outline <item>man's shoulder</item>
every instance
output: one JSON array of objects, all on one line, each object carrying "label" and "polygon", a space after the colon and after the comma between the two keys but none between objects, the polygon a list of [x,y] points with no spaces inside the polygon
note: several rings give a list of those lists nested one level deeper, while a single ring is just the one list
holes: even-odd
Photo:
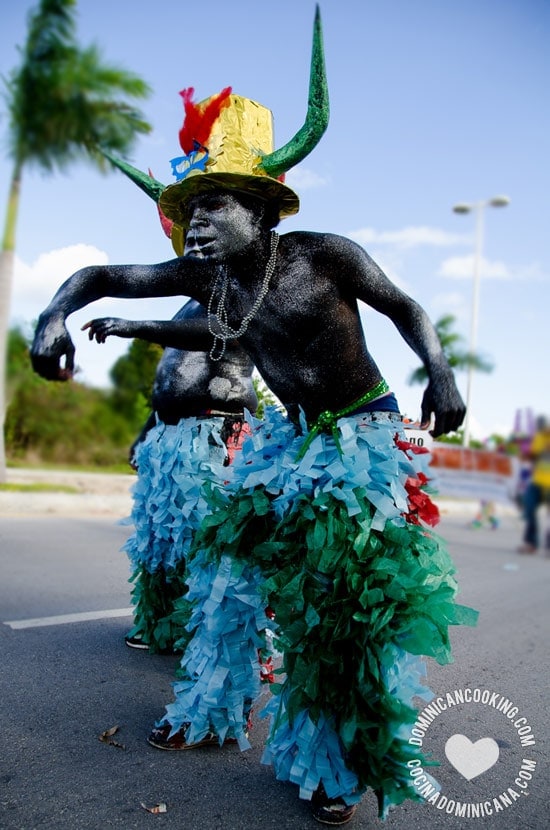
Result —
[{"label": "man's shoulder", "polygon": [[329,240],[341,240],[351,242],[351,240],[337,234],[329,232],[300,230],[296,230],[282,234],[282,238],[289,239],[306,239]]},{"label": "man's shoulder", "polygon": [[292,231],[281,236],[281,238],[286,244],[314,251],[321,248],[325,250],[339,250],[357,248],[357,244],[348,238],[337,234],[325,232],[303,231]]}]

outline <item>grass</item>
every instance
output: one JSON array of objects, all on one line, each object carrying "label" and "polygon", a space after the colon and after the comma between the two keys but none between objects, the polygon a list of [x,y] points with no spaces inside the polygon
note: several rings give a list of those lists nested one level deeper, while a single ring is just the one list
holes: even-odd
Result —
[{"label": "grass", "polygon": [[12,483],[0,484],[0,492],[45,492],[77,494],[80,491],[76,488],[68,485],[62,485],[43,483],[20,484]]},{"label": "grass", "polygon": [[124,463],[101,466],[99,465],[82,465],[66,463],[59,463],[59,464],[43,462],[25,462],[9,459],[8,462],[8,468],[23,470],[26,469],[37,469],[47,471],[51,471],[83,473],[118,474],[126,474],[131,475],[135,473],[131,468],[128,463]]}]

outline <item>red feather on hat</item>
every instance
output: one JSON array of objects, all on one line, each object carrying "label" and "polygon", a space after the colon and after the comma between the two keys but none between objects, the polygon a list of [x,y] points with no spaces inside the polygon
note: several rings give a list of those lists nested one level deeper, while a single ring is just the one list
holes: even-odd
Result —
[{"label": "red feather on hat", "polygon": [[193,102],[192,97],[194,93],[194,88],[190,87],[179,92],[183,100],[185,115],[183,125],[179,133],[179,140],[181,148],[187,155],[195,149],[195,143],[206,146],[213,125],[217,119],[223,107],[228,103],[228,99],[232,91],[231,87],[225,88],[218,94],[211,97],[205,105]]}]

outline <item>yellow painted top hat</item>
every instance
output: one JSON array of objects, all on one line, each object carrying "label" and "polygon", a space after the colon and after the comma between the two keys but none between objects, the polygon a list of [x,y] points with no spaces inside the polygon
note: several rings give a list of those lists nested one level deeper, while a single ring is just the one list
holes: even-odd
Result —
[{"label": "yellow painted top hat", "polygon": [[188,208],[190,200],[197,194],[221,188],[256,196],[277,204],[280,219],[296,214],[299,209],[299,197],[283,181],[285,173],[305,158],[317,144],[328,126],[329,108],[320,13],[317,5],[314,23],[308,103],[305,122],[292,139],[279,149],[273,151],[273,120],[271,112],[259,103],[231,93],[230,87],[198,104],[191,102],[193,88],[182,91],[186,115],[180,134],[180,142],[184,155],[171,160],[172,170],[178,181],[167,186],[121,159],[104,152],[108,159],[157,202],[165,230],[167,217],[172,224],[170,234],[173,247],[178,256],[183,254],[185,231],[189,223]]},{"label": "yellow painted top hat", "polygon": [[[261,162],[273,154],[273,115],[267,108],[256,102],[230,93],[221,106],[220,112],[212,127],[206,146],[197,142],[196,148],[188,155],[172,160],[172,169],[181,180],[165,188],[158,202],[164,214],[183,228],[187,227],[189,222],[188,207],[190,200],[198,194],[221,188],[244,193],[277,203],[280,219],[297,213],[299,209],[299,199],[296,193],[280,180],[266,171]],[[213,99],[209,98],[197,106],[206,113]]]}]

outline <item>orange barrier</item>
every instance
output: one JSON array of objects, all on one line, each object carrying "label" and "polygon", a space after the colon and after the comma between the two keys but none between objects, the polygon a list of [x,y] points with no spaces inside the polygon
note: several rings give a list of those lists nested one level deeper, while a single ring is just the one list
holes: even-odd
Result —
[{"label": "orange barrier", "polygon": [[510,477],[514,475],[514,470],[512,458],[504,454],[486,450],[471,449],[453,445],[438,444],[434,442],[431,448],[432,456],[432,466],[436,468],[471,471],[482,473],[490,473]]},{"label": "orange barrier", "polygon": [[460,497],[504,502],[508,503],[516,497],[518,474],[517,459],[498,452],[465,448],[460,446],[433,442],[430,450],[432,455],[431,462],[436,490],[443,496]]}]

